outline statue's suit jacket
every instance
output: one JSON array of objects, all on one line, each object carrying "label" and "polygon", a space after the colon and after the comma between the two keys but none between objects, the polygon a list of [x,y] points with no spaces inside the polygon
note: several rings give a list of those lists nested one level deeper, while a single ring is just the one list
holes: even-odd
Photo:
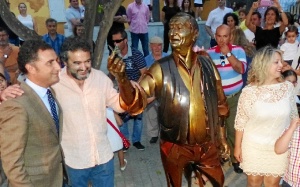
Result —
[{"label": "statue's suit jacket", "polygon": [[[11,99],[2,103],[0,106],[0,150],[3,167],[5,174],[7,175],[9,186],[14,187],[61,187],[63,182],[62,155],[60,144],[60,139],[56,129],[54,121],[50,113],[47,109],[43,102],[34,90],[29,87],[25,82],[21,82],[21,87],[24,91],[23,95],[15,99]],[[59,106],[60,130],[60,134],[62,130],[62,111]]]}]

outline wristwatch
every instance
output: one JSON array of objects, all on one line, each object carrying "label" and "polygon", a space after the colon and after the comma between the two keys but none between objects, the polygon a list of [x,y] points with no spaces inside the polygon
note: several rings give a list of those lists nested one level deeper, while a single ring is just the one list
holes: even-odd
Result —
[{"label": "wristwatch", "polygon": [[232,54],[231,52],[228,53],[224,56],[227,58],[228,58],[233,55]]},{"label": "wristwatch", "polygon": [[7,56],[9,55],[5,54],[2,56],[7,59],[9,57]]}]

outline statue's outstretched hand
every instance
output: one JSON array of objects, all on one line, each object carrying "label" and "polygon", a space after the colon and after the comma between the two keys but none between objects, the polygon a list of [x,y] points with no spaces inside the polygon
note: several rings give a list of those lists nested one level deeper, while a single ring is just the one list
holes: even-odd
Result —
[{"label": "statue's outstretched hand", "polygon": [[107,67],[110,73],[119,81],[121,81],[125,76],[125,64],[122,59],[118,55],[117,56],[115,51],[114,50],[110,56],[109,56],[108,60]]}]

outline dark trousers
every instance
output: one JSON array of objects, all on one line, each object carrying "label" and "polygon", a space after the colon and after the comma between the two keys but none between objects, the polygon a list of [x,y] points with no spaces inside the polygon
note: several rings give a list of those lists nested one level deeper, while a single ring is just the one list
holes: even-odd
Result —
[{"label": "dark trousers", "polygon": [[163,48],[163,52],[167,53],[169,48],[169,42],[170,44],[169,39],[169,38],[168,34],[170,29],[169,28],[169,23],[165,23],[164,26],[164,33],[163,37],[164,43]]},{"label": "dark trousers", "polygon": [[139,40],[141,41],[142,47],[143,52],[144,56],[145,57],[149,55],[149,50],[148,45],[149,47],[149,42],[148,33],[138,33],[140,34],[132,33],[131,31],[131,37],[132,47],[136,49],[138,49]]},{"label": "dark trousers", "polygon": [[287,182],[283,180],[283,182],[281,186],[284,187],[291,187]]}]

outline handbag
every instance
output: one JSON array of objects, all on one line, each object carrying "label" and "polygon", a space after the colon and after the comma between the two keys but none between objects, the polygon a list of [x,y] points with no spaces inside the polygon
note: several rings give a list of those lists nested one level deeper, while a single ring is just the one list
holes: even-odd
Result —
[{"label": "handbag", "polygon": [[123,145],[126,149],[130,147],[130,143],[129,140],[127,140],[125,136],[115,127],[111,121],[107,118],[107,121],[109,124],[117,133],[121,138],[123,142]]}]

